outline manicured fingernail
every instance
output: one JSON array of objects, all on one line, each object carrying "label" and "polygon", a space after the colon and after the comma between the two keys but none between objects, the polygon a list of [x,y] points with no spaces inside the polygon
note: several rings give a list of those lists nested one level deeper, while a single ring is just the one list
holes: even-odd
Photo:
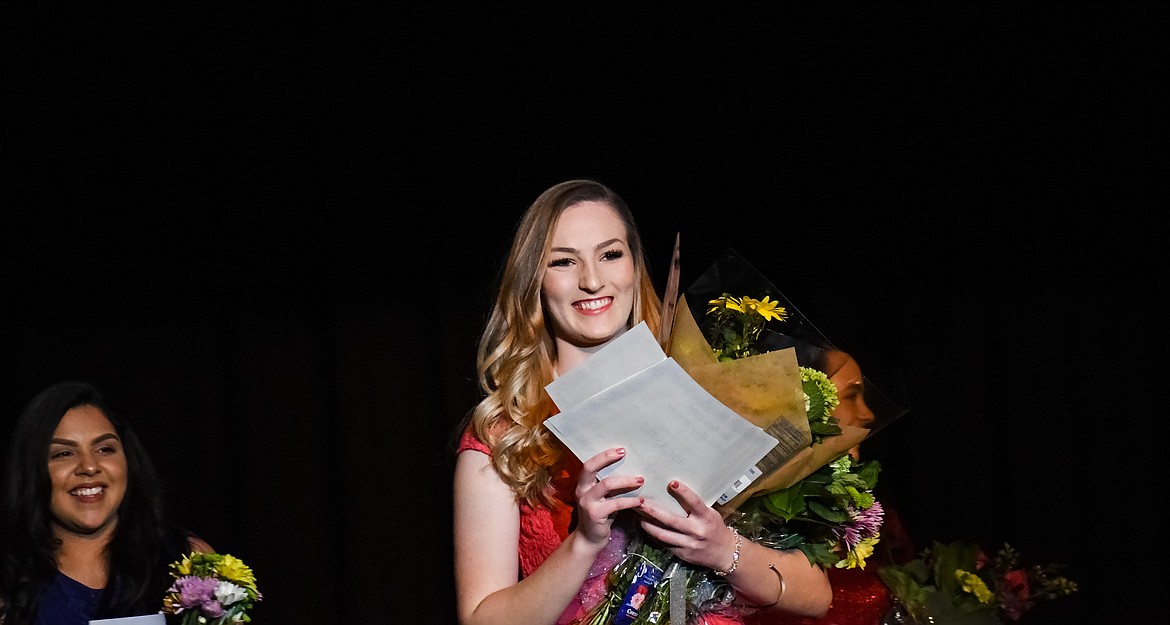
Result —
[{"label": "manicured fingernail", "polygon": [[618,455],[625,455],[626,451],[627,450],[623,447],[619,448],[618,447],[616,451]]},{"label": "manicured fingernail", "polygon": [[642,497],[640,497],[639,500],[639,506],[644,505],[645,501],[646,500]]},{"label": "manicured fingernail", "polygon": [[644,483],[644,477],[640,476],[639,475],[636,479],[636,481],[639,485],[640,484]]},{"label": "manicured fingernail", "polygon": [[674,480],[670,482],[669,487],[672,489],[678,489],[679,487],[679,482],[676,480]]}]

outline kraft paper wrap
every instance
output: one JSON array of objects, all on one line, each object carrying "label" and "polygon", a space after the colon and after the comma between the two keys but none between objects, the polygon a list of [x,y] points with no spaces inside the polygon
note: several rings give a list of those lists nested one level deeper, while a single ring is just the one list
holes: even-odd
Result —
[{"label": "kraft paper wrap", "polygon": [[757,494],[765,494],[790,487],[828,463],[847,453],[850,448],[861,443],[871,431],[864,428],[842,425],[842,434],[824,439],[821,443],[811,447],[805,447],[776,470],[758,478],[736,496],[723,505],[717,504],[713,506],[726,518],[748,499]]},{"label": "kraft paper wrap", "polygon": [[714,506],[726,518],[751,496],[790,487],[861,442],[870,432],[864,428],[842,426],[842,435],[830,437],[813,447],[808,446],[812,440],[805,409],[805,402],[795,350],[786,348],[740,359],[719,362],[681,295],[670,337],[668,353],[701,387],[745,419],[776,437],[780,442],[775,451],[756,465],[763,473],[730,501]]},{"label": "kraft paper wrap", "polygon": [[812,440],[805,410],[798,363],[793,349],[783,349],[745,358],[719,362],[692,315],[683,295],[680,299],[670,341],[669,354],[697,383],[727,406],[758,427],[766,429],[779,418],[783,418],[806,435],[805,445]]}]

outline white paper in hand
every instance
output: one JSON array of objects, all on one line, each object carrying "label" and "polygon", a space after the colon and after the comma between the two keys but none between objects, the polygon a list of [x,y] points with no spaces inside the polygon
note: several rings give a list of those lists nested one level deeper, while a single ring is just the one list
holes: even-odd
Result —
[{"label": "white paper in hand", "polygon": [[586,359],[567,373],[546,386],[546,391],[562,411],[574,406],[594,395],[633,377],[667,357],[650,332],[646,323],[642,322],[632,329],[613,339],[594,355]]},{"label": "white paper in hand", "polygon": [[165,616],[161,613],[129,617],[93,620],[89,621],[90,625],[166,625]]},{"label": "white paper in hand", "polygon": [[667,486],[675,478],[686,484],[711,506],[732,483],[746,475],[778,442],[713,397],[687,374],[674,360],[666,357],[644,322],[614,340],[569,373],[546,387],[562,412],[546,420],[547,427],[582,461],[610,447],[626,447],[626,457],[601,472],[601,478],[613,473],[645,476],[644,487],[620,496],[641,497],[681,515],[687,514],[669,492]]}]

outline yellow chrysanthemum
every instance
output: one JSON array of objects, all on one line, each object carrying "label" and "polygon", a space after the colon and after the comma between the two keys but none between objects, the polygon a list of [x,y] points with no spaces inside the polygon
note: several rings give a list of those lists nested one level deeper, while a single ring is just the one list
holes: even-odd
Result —
[{"label": "yellow chrysanthemum", "polygon": [[876,545],[880,540],[880,536],[872,536],[860,540],[856,546],[846,554],[845,558],[837,562],[835,566],[838,568],[859,568],[864,569],[866,561],[873,553]]},{"label": "yellow chrysanthemum", "polygon": [[959,569],[955,570],[955,577],[964,591],[974,595],[982,604],[991,604],[994,600],[994,594],[987,587],[984,581],[976,574]]},{"label": "yellow chrysanthemum", "polygon": [[216,568],[218,575],[252,590],[255,590],[255,581],[253,571],[241,560],[229,554],[224,554],[222,559],[218,564]]},{"label": "yellow chrysanthemum", "polygon": [[742,308],[738,309],[742,311],[753,310],[766,320],[783,320],[786,315],[786,309],[779,306],[779,302],[771,300],[769,296],[765,296],[764,300],[758,300],[745,296],[742,300]]}]

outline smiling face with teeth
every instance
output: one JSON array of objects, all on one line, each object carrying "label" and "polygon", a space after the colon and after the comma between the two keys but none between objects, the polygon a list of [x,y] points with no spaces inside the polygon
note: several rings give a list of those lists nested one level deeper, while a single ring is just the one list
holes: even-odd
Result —
[{"label": "smiling face with teeth", "polygon": [[53,517],[55,534],[63,532],[82,535],[110,535],[117,522],[118,509],[126,493],[128,469],[121,441],[113,424],[100,409],[89,405],[81,405],[68,410],[60,420],[50,442],[48,453],[48,467],[52,488],[50,500],[50,510]]},{"label": "smiling face with teeth", "polygon": [[560,365],[573,358],[569,354],[593,351],[628,329],[637,281],[634,260],[629,247],[626,226],[614,208],[601,202],[585,201],[566,208],[558,219],[551,238],[549,251],[545,259],[542,283],[542,296],[546,314],[551,317]]}]

